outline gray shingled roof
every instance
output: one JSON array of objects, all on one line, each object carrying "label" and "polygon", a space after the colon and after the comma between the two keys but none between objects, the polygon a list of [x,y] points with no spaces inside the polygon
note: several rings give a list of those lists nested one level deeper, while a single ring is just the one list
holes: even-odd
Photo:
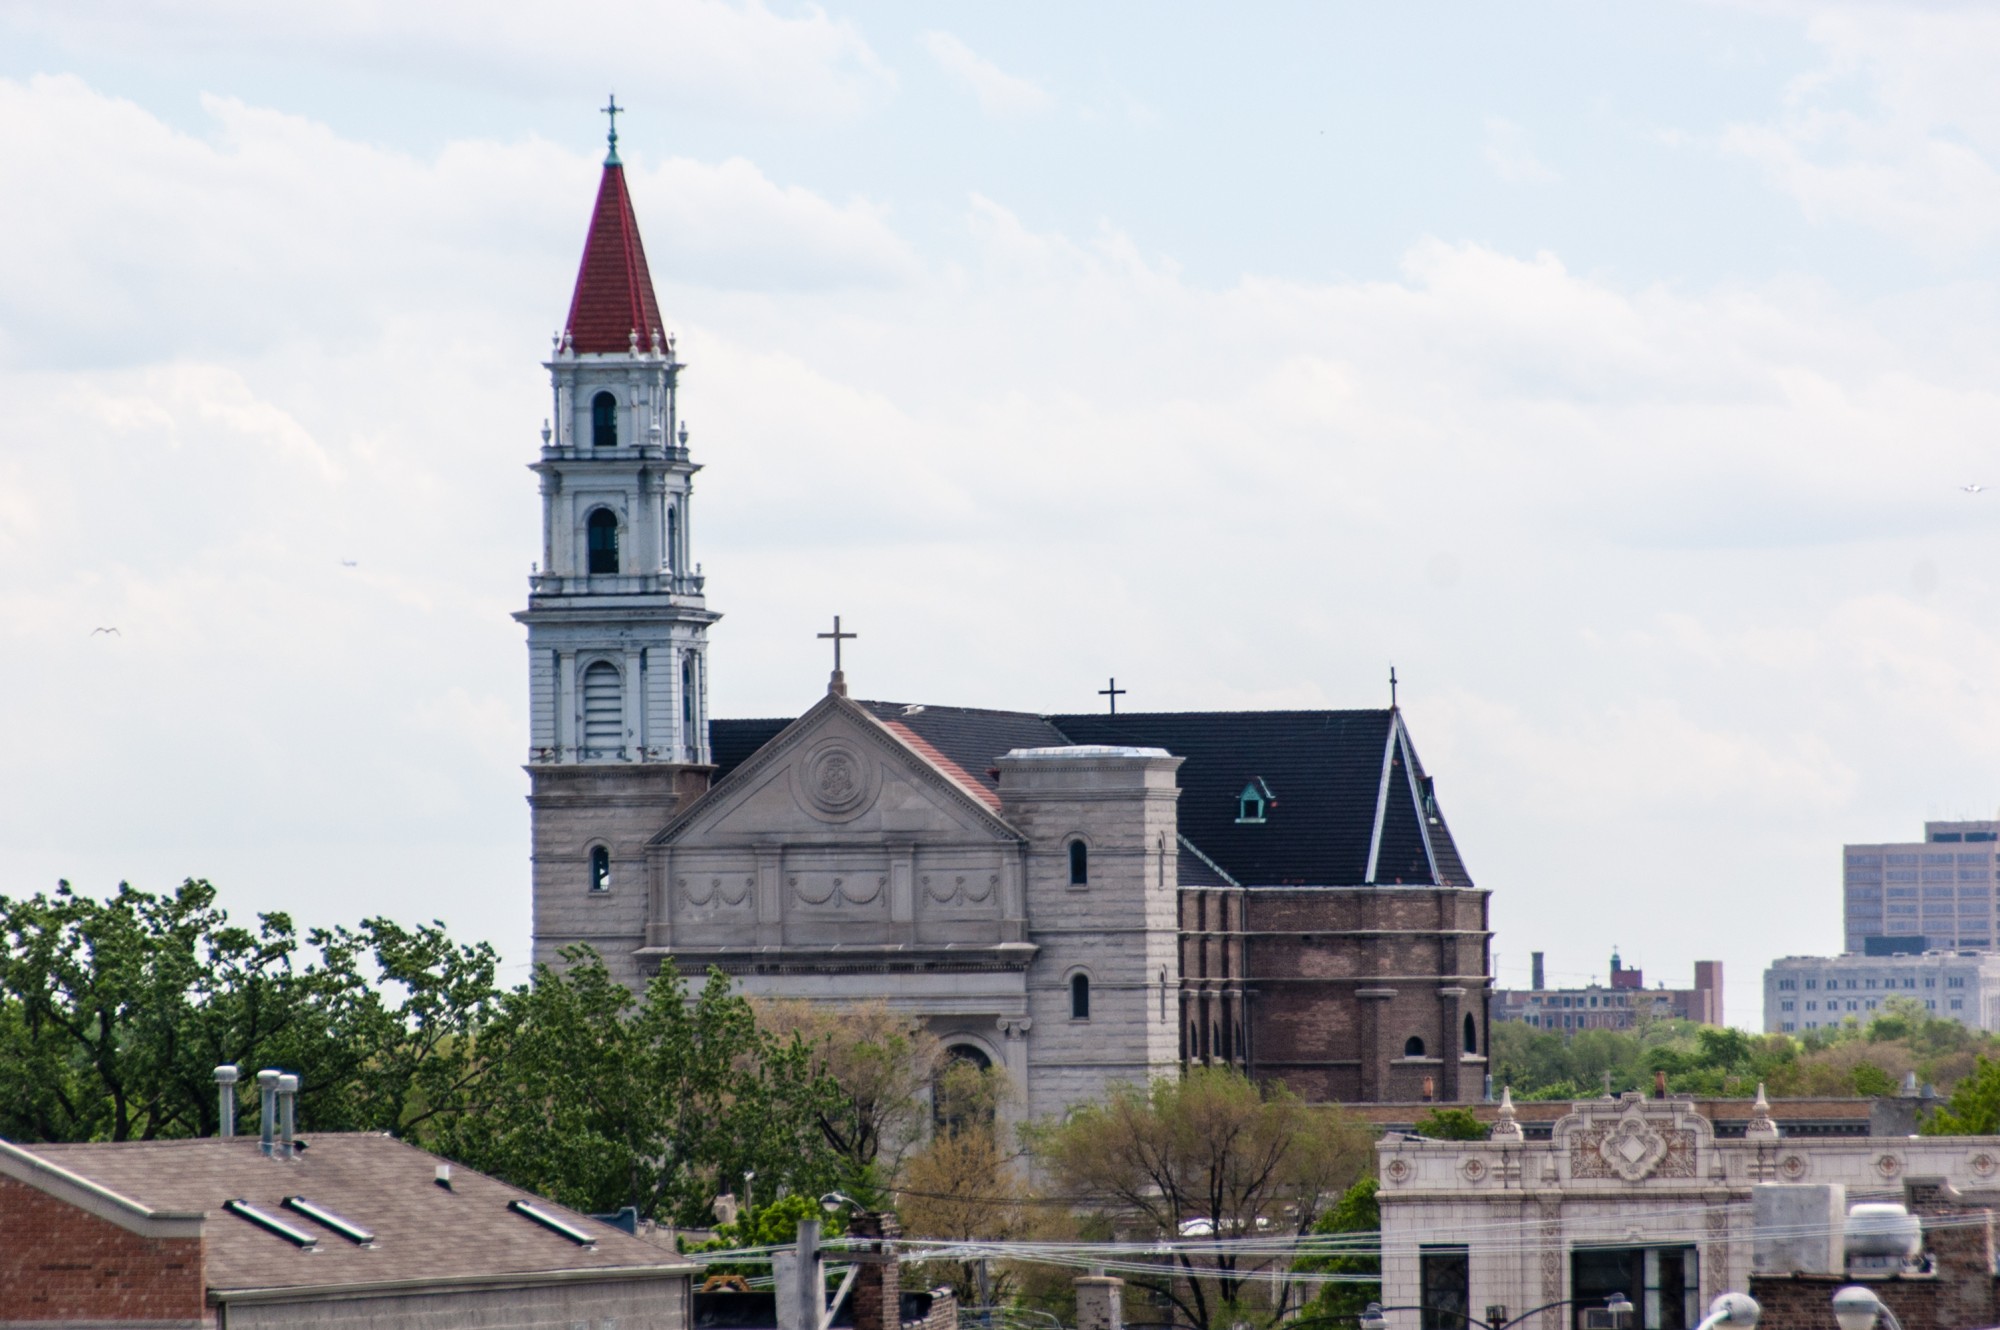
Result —
[{"label": "gray shingled roof", "polygon": [[[427,1280],[447,1281],[583,1270],[616,1275],[694,1268],[677,1254],[469,1169],[453,1165],[450,1190],[435,1183],[436,1156],[385,1135],[370,1133],[308,1134],[306,1151],[290,1161],[263,1156],[255,1138],[16,1146],[155,1211],[203,1213],[207,1286],[217,1292]],[[230,1200],[242,1200],[319,1240],[308,1251],[223,1208]],[[373,1243],[363,1247],[282,1204],[295,1195],[375,1235]],[[595,1248],[586,1248],[507,1208],[520,1198],[592,1237]]]},{"label": "gray shingled roof", "polygon": [[[997,790],[996,759],[1011,748],[1093,744],[1160,747],[1182,757],[1178,817],[1181,836],[1231,879],[1246,886],[1473,885],[1399,712],[1389,710],[1142,713],[1049,715],[927,705],[862,701],[872,714],[906,725],[976,779]],[[711,721],[711,745],[722,776],[791,722],[782,720]],[[1272,795],[1262,823],[1239,823],[1237,795],[1255,780]],[[1213,870],[1182,855],[1188,885],[1215,885]]]}]

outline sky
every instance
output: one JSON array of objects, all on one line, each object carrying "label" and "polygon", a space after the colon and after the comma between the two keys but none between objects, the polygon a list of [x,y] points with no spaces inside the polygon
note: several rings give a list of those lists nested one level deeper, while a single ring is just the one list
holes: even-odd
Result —
[{"label": "sky", "polygon": [[0,894],[213,880],[236,915],[283,909],[305,924],[436,918],[527,972],[525,576],[540,547],[533,460],[549,394],[539,362],[565,312],[601,160],[607,92],[663,310],[677,335],[698,481],[691,530],[712,606],[711,702],[717,716],[795,715],[824,691],[830,615],[862,634],[845,655],[856,696],[1046,711],[1088,710],[1114,674],[1131,710],[1384,706],[1393,664],[1407,720],[1493,921],[1500,982],[1523,985],[1535,949],[1558,981],[1602,978],[1610,952],[1679,987],[1697,958],[1726,962],[1730,1019],[1760,1021],[1759,971],[1773,956],[1838,950],[1840,848],[1998,810],[2000,384],[2000,12],[1974,3],[978,4],[613,0],[563,11],[511,2],[0,0],[0,679],[10,737],[0,792]]}]

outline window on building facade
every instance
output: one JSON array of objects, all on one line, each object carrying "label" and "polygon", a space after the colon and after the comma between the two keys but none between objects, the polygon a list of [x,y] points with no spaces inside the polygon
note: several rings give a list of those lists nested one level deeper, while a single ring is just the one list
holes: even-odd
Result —
[{"label": "window on building facade", "polygon": [[1794,979],[1780,979],[1777,984],[1778,988],[1784,990],[1793,990],[1797,988],[1797,981]]},{"label": "window on building facade", "polygon": [[1816,1000],[1808,1000],[1805,1004],[1806,1011],[1815,1011],[1818,1009]]},{"label": "window on building facade", "polygon": [[615,514],[606,508],[598,508],[590,513],[587,524],[588,570],[593,576],[619,573],[619,539],[618,520]]},{"label": "window on building facade", "polygon": [[589,857],[589,868],[590,890],[594,892],[609,891],[611,884],[610,857],[608,850],[602,846],[592,848]]},{"label": "window on building facade", "polygon": [[1949,1008],[1955,1011],[1963,1009],[1963,999],[1959,998],[1953,998],[1949,1000]]},{"label": "window on building facade", "polygon": [[1068,846],[1068,883],[1073,886],[1088,885],[1088,849],[1082,840],[1072,840]]},{"label": "window on building facade", "polygon": [[1780,1002],[1780,1009],[1784,1011],[1789,1011],[1794,1010],[1795,1005],[1792,1000],[1787,999]]},{"label": "window on building facade", "polygon": [[1934,988],[1936,985],[1935,977],[1925,977],[1922,984],[1926,988]]},{"label": "window on building facade", "polygon": [[1469,1250],[1463,1246],[1426,1246],[1420,1248],[1420,1283],[1422,1291],[1419,1325],[1422,1330],[1465,1330],[1470,1301],[1469,1278]]},{"label": "window on building facade", "polygon": [[1804,982],[1804,987],[1809,990],[1817,988],[1818,982],[1816,978],[1807,978]]},{"label": "window on building facade", "polygon": [[1795,1027],[1793,1022],[1789,1021],[1785,1021],[1781,1023],[1781,1032],[1793,1032]]},{"label": "window on building facade", "polygon": [[1463,1051],[1468,1054],[1477,1054],[1478,1050],[1476,1022],[1471,1014],[1467,1014],[1464,1018],[1463,1025]]},{"label": "window on building facade", "polygon": [[1576,1248],[1571,1255],[1571,1299],[1576,1308],[1601,1307],[1612,1293],[1621,1294],[1633,1304],[1636,1314],[1633,1323],[1645,1330],[1685,1330],[1700,1321],[1698,1263],[1696,1249],[1690,1246],[1638,1248]]},{"label": "window on building facade", "polygon": [[1238,797],[1239,808],[1236,822],[1250,824],[1261,823],[1266,820],[1267,799],[1261,781],[1252,781],[1243,788]]},{"label": "window on building facade", "polygon": [[1083,973],[1072,976],[1070,983],[1070,995],[1071,1019],[1080,1021],[1090,1019],[1090,984],[1088,976]]},{"label": "window on building facade", "polygon": [[611,448],[617,446],[617,402],[615,396],[607,391],[601,391],[592,398],[592,448]]},{"label": "window on building facade", "polygon": [[1403,1056],[1413,1058],[1419,1058],[1425,1056],[1425,1044],[1421,1037],[1413,1035],[1406,1040]]}]

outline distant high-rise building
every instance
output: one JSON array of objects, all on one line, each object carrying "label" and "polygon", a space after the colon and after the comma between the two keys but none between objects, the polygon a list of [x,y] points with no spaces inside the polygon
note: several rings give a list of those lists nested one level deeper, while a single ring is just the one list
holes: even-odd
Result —
[{"label": "distant high-rise building", "polygon": [[1787,957],[1774,961],[1764,974],[1764,1030],[1771,1033],[1797,1033],[1836,1028],[1849,1021],[1864,1026],[1897,997],[1920,1002],[1927,1013],[1981,1030],[2000,1030],[2000,956],[1978,952],[1933,951],[1912,953],[1848,955],[1837,957]]},{"label": "distant high-rise building", "polygon": [[1845,952],[1881,954],[1949,949],[1987,949],[1995,947],[1996,881],[2000,881],[2000,821],[1927,821],[1921,843],[1848,844],[1844,848]]}]

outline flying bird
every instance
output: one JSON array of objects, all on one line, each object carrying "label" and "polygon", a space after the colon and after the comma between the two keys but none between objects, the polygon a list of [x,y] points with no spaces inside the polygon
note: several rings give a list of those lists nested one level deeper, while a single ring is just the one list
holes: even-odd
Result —
[{"label": "flying bird", "polygon": [[105,634],[123,636],[118,627],[97,627],[92,630],[91,635]]},{"label": "flying bird", "polygon": [[1975,494],[1984,491],[1986,486],[1976,483],[1969,483],[1959,487],[1964,493]]},{"label": "flying bird", "polygon": [[358,566],[358,561],[344,558],[340,560],[341,566],[349,568],[353,568]]}]

